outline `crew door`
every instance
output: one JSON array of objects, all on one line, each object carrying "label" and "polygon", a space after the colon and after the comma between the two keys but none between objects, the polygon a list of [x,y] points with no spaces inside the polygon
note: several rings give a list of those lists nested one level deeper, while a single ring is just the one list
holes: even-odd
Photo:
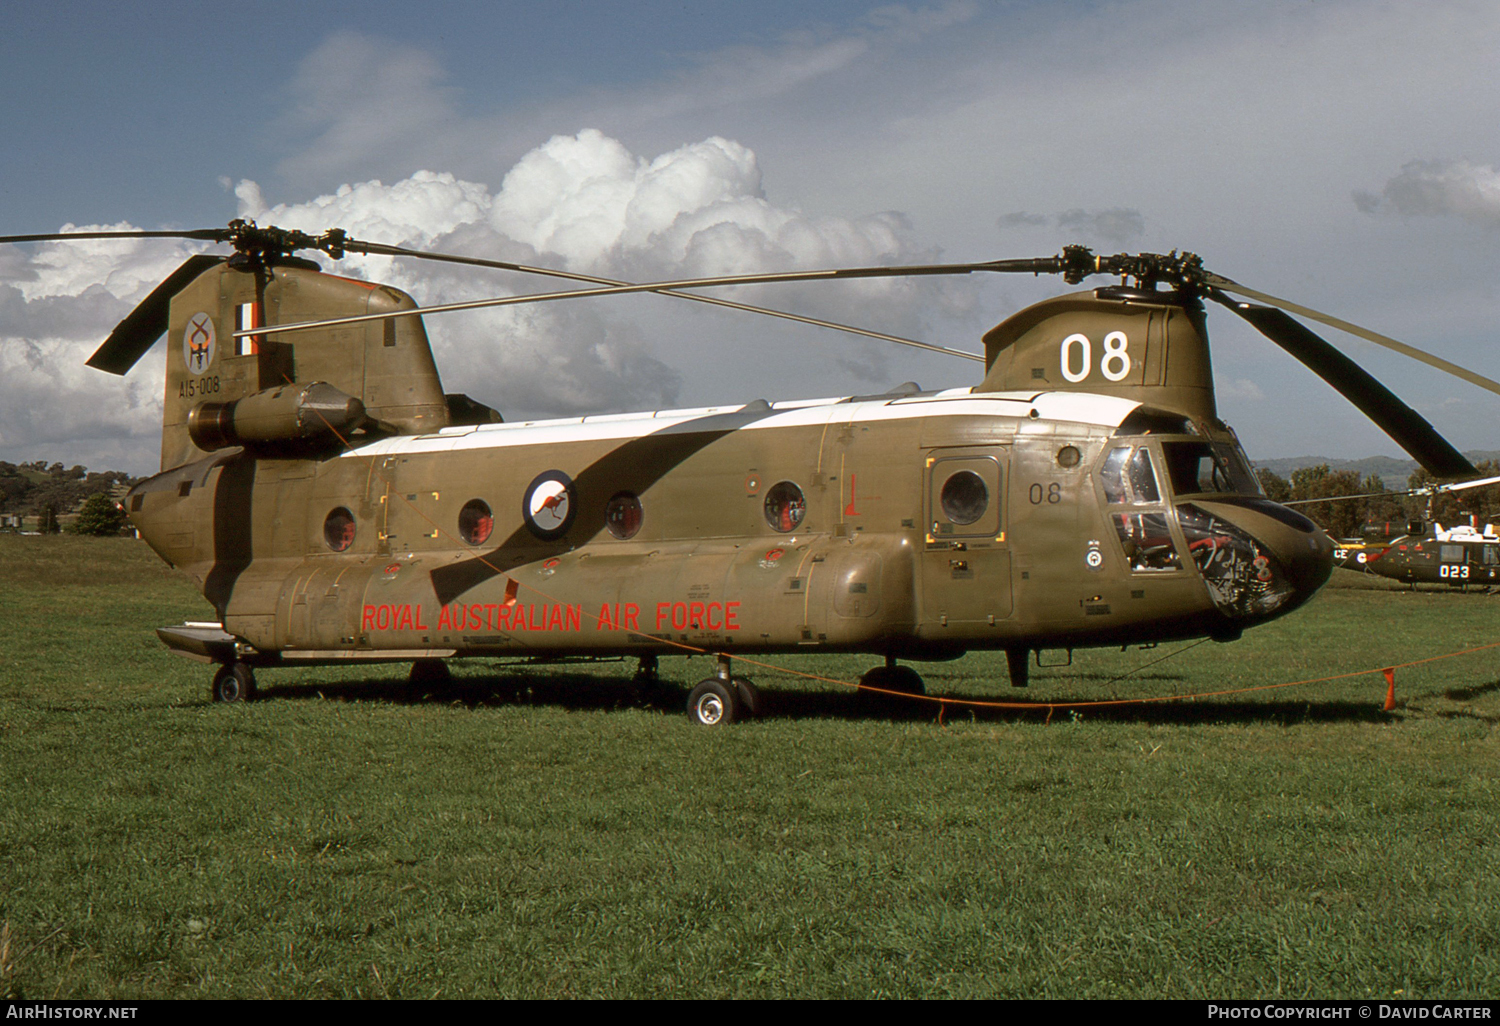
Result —
[{"label": "crew door", "polygon": [[925,524],[921,579],[923,620],[944,625],[980,622],[990,624],[1009,617],[1012,611],[1011,558],[1006,536],[1005,501],[1010,452],[1004,447],[929,450],[926,460],[924,488]]}]

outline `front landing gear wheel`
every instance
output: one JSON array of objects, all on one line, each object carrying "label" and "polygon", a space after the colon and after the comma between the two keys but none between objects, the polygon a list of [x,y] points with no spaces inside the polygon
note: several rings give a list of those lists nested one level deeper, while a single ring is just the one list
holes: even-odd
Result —
[{"label": "front landing gear wheel", "polygon": [[698,684],[689,695],[687,706],[688,717],[696,724],[708,727],[726,725],[735,721],[741,713],[741,704],[734,683],[717,677],[711,677]]},{"label": "front landing gear wheel", "polygon": [[253,700],[256,693],[256,684],[252,670],[246,663],[237,661],[222,665],[214,677],[211,688],[211,701],[218,703],[239,703]]},{"label": "front landing gear wheel", "polygon": [[[894,692],[904,695],[925,695],[925,683],[916,671],[906,666],[888,665],[874,668],[861,677],[860,687],[864,689],[877,689],[882,692]],[[878,695],[875,697],[892,697],[885,695]]]},{"label": "front landing gear wheel", "polygon": [[452,676],[450,670],[442,660],[434,659],[422,659],[414,662],[408,678],[410,684],[420,688],[431,688],[442,687],[452,682]]}]

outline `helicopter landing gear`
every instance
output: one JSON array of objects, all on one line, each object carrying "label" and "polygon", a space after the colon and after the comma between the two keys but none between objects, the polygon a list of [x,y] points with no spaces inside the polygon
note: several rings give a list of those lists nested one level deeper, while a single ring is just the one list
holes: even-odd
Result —
[{"label": "helicopter landing gear", "polygon": [[763,706],[760,690],[747,678],[734,676],[733,680],[741,707],[742,718],[757,718],[762,714]]},{"label": "helicopter landing gear", "polygon": [[1019,688],[1027,687],[1029,682],[1029,669],[1030,649],[1024,648],[1006,649],[1007,662],[1010,680],[1012,687]]},{"label": "helicopter landing gear", "polygon": [[893,692],[903,695],[925,695],[925,683],[919,674],[908,666],[901,666],[897,664],[894,656],[887,656],[885,665],[868,670],[860,679],[859,686],[861,690],[870,689],[871,697],[879,699],[886,699],[894,697],[880,692]]},{"label": "helicopter landing gear", "polygon": [[256,684],[251,666],[243,662],[235,661],[221,665],[216,673],[211,686],[211,700],[216,703],[239,703],[253,700],[256,693]]},{"label": "helicopter landing gear", "polygon": [[688,715],[693,722],[702,726],[717,726],[760,715],[762,702],[759,690],[748,678],[732,676],[728,657],[719,657],[716,675],[700,682],[689,695],[687,706]]},{"label": "helicopter landing gear", "polygon": [[414,662],[408,678],[410,684],[418,688],[439,687],[452,683],[452,674],[445,662],[438,659],[421,659]]},{"label": "helicopter landing gear", "polygon": [[633,704],[640,706],[649,706],[654,704],[661,698],[661,689],[657,656],[653,654],[640,656],[638,666],[630,682],[630,697]]},{"label": "helicopter landing gear", "polygon": [[869,708],[878,714],[897,716],[912,713],[914,703],[902,696],[925,695],[925,685],[920,675],[911,667],[897,665],[895,657],[888,655],[884,666],[875,667],[865,673],[860,679],[859,688],[863,701],[869,703]]}]

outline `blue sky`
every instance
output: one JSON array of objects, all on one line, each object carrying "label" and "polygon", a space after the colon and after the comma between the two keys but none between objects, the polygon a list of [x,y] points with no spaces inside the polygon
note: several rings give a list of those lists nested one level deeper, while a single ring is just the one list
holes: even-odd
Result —
[{"label": "blue sky", "polygon": [[[169,2],[20,4],[8,9],[0,53],[7,145],[0,153],[0,211],[7,226],[128,219],[144,225],[219,224],[233,208],[217,178],[247,178],[292,191],[331,190],[342,180],[299,169],[298,152],[315,144],[318,124],[298,116],[332,77],[356,87],[371,68],[310,66],[309,56],[340,33],[369,39],[376,60],[420,52],[430,63],[412,78],[441,95],[460,119],[484,119],[542,107],[561,97],[606,102],[609,90],[638,88],[694,69],[728,48],[775,46],[792,36],[830,37],[880,5],[863,2],[609,2],[335,3],[264,2],[216,6]],[[377,163],[406,172],[426,166],[422,152],[409,150]],[[554,131],[538,125],[529,142],[543,142]],[[558,123],[555,131],[574,131],[586,125]]]},{"label": "blue sky", "polygon": [[[1194,249],[1220,274],[1373,327],[1497,378],[1495,249],[1500,236],[1500,7],[1480,2],[1122,0],[1096,3],[700,3],[37,4],[10,8],[0,51],[5,147],[0,148],[0,234],[55,230],[65,223],[211,227],[243,213],[312,230],[337,225],[376,241],[459,248],[628,278],[685,270],[1047,255],[1075,241],[1104,251]],[[445,382],[517,415],[843,394],[914,378],[930,388],[972,383],[970,365],[764,321],[676,308],[652,296],[561,313],[430,318]],[[145,471],[153,467],[160,369],[150,356],[123,382],[80,366],[101,337],[189,249],[168,245],[17,247],[0,254],[0,459],[44,458]],[[1221,410],[1256,456],[1394,454],[1396,447],[1330,390],[1240,324],[1211,319]],[[1061,282],[1010,279],[754,293],[745,299],[975,350],[982,331],[1024,304],[1066,289]],[[1330,334],[1463,448],[1497,449],[1495,397]],[[534,284],[351,261],[342,270],[387,279],[427,303],[530,288]]]}]

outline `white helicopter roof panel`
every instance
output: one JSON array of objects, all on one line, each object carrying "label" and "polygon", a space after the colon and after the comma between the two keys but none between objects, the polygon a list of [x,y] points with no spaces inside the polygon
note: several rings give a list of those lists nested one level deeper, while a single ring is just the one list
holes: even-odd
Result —
[{"label": "white helicopter roof panel", "polygon": [[435,434],[386,438],[344,453],[344,457],[430,453],[578,441],[628,440],[675,426],[722,417],[756,417],[733,426],[732,430],[757,430],[822,425],[830,422],[859,423],[943,416],[988,416],[1019,420],[1063,421],[1110,428],[1117,427],[1140,403],[1118,397],[1066,392],[975,393],[968,387],[927,395],[884,398],[852,403],[846,397],[619,414],[608,414],[552,420],[446,428]]}]

